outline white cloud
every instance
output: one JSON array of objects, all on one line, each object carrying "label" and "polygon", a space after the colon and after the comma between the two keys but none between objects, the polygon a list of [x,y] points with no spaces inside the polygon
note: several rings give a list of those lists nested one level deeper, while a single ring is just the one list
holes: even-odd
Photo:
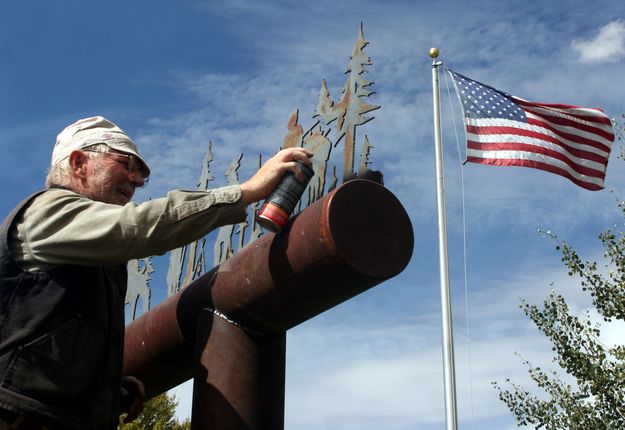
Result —
[{"label": "white cloud", "polygon": [[[348,328],[338,326],[317,328],[313,325],[297,331],[289,338],[289,363],[305,363],[287,369],[286,428],[302,430],[387,428],[392,429],[426,428],[440,425],[444,418],[443,381],[440,345],[436,342],[440,336],[438,326],[404,326],[400,325],[361,331],[356,335]],[[523,365],[513,352],[516,348],[540,362],[549,361],[549,351],[540,340],[540,334],[529,336],[514,336],[472,342],[472,384],[468,384],[468,362],[466,352],[461,348],[457,349],[457,371],[458,409],[460,421],[467,423],[472,417],[477,423],[497,419],[512,420],[490,383],[508,377],[531,388]],[[431,340],[429,345],[419,345],[424,338]]]},{"label": "white cloud", "polygon": [[616,62],[625,56],[625,24],[622,20],[613,21],[602,27],[594,38],[590,39],[577,39],[572,42],[572,46],[580,55],[580,61],[585,62]]}]

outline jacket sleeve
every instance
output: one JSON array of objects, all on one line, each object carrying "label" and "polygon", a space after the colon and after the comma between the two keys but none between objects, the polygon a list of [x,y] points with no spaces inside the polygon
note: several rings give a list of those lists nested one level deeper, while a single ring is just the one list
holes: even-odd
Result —
[{"label": "jacket sleeve", "polygon": [[105,265],[122,264],[132,259],[161,254],[201,238],[213,230],[223,225],[241,222],[246,219],[246,209],[241,199],[241,193],[238,184],[206,191],[190,191],[178,190],[169,192],[166,197],[145,202],[140,204],[130,203],[120,206],[94,201],[68,190],[50,190],[35,198],[17,221],[11,244],[15,259],[29,270],[45,270],[54,266],[67,264],[90,265]]}]

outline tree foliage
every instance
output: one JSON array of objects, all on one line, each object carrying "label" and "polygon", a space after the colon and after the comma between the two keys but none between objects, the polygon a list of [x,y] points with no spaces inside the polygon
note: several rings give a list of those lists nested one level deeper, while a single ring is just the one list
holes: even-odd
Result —
[{"label": "tree foliage", "polygon": [[178,403],[175,396],[164,393],[151,399],[145,403],[143,411],[135,421],[127,424],[120,424],[119,430],[188,430],[191,428],[190,421],[186,419],[182,424],[175,419],[175,409]]},{"label": "tree foliage", "polygon": [[[525,313],[550,341],[555,355],[553,360],[566,375],[556,371],[546,371],[524,359],[531,378],[544,393],[540,398],[508,379],[505,385],[493,383],[501,399],[515,415],[517,424],[532,426],[538,429],[563,429],[578,430],[625,429],[625,346],[606,346],[600,341],[601,327],[599,323],[592,323],[588,312],[581,317],[572,314],[563,296],[552,291],[541,307],[523,301],[521,307]],[[570,276],[579,278],[582,290],[588,292],[597,311],[607,323],[617,320],[625,321],[625,232],[607,229],[599,237],[604,249],[602,268],[596,261],[583,261],[573,247],[564,242],[560,243],[555,236],[551,236],[558,244],[556,248],[562,253],[562,260],[568,269]],[[619,205],[625,217],[625,201]]]}]

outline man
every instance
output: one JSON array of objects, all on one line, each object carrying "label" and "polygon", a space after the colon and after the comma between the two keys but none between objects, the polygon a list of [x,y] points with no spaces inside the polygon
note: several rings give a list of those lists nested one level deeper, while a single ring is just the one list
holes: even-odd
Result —
[{"label": "man", "polygon": [[93,117],[80,120],[64,129],[57,137],[45,189],[29,197],[17,206],[0,227],[0,429],[116,429],[120,411],[128,412],[127,420],[134,419],[143,407],[143,386],[136,378],[120,376],[123,356],[124,308],[128,260],[162,253],[199,239],[218,226],[242,222],[246,217],[245,206],[266,197],[286,172],[291,171],[301,180],[302,174],[294,160],[310,164],[312,153],[301,148],[283,150],[267,161],[255,175],[244,183],[205,191],[171,191],[163,198],[137,204],[131,202],[135,189],[146,184],[150,170],[130,138],[117,126],[103,117]]}]

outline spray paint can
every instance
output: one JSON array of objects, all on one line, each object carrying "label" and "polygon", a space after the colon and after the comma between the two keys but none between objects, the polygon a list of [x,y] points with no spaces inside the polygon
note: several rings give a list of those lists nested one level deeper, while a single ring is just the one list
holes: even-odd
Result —
[{"label": "spray paint can", "polygon": [[264,228],[270,231],[278,233],[281,232],[300,199],[307,185],[314,174],[313,169],[307,165],[298,160],[296,162],[302,172],[305,180],[301,182],[290,172],[284,175],[277,187],[265,201],[256,215],[256,221]]}]

